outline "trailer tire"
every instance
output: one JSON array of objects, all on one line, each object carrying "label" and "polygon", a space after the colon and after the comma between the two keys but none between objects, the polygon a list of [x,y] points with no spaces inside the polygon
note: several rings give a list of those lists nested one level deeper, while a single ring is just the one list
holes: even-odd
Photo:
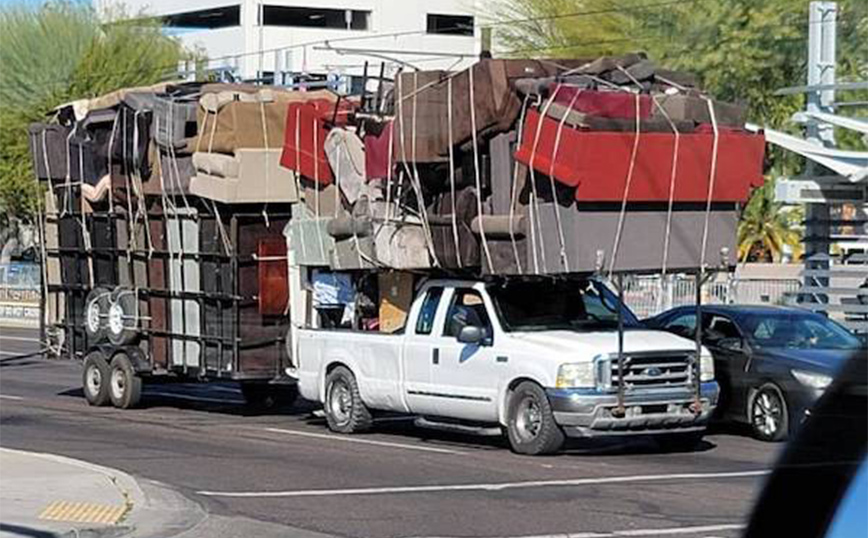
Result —
[{"label": "trailer tire", "polygon": [[267,410],[279,407],[290,406],[294,403],[298,395],[297,385],[293,384],[271,384],[255,382],[245,382],[241,384],[241,391],[247,405],[258,410]]},{"label": "trailer tire", "polygon": [[109,403],[110,367],[103,353],[99,351],[93,351],[86,356],[83,363],[82,380],[82,386],[85,397],[89,405],[94,406],[104,406]]},{"label": "trailer tire", "polygon": [[517,386],[510,397],[507,421],[507,435],[512,450],[517,453],[528,455],[542,455],[556,453],[561,449],[565,441],[565,436],[559,425],[555,421],[552,409],[544,390],[536,383],[529,381],[524,381]]},{"label": "trailer tire", "polygon": [[361,399],[359,388],[355,377],[351,371],[343,366],[337,366],[326,376],[326,389],[324,406],[328,426],[332,431],[340,433],[358,433],[370,429],[372,422],[372,415]]},{"label": "trailer tire", "polygon": [[94,345],[102,342],[107,337],[106,322],[110,303],[111,291],[104,287],[96,287],[88,295],[85,302],[84,319],[85,330],[90,344]]},{"label": "trailer tire", "polygon": [[128,345],[133,342],[138,335],[137,300],[137,294],[132,290],[119,287],[112,292],[110,304],[108,311],[107,334],[111,343],[116,346]]},{"label": "trailer tire", "polygon": [[142,387],[142,381],[141,377],[137,375],[129,358],[125,353],[121,352],[115,355],[111,362],[111,370],[109,392],[112,403],[116,408],[126,409],[134,407],[139,403],[141,397]]}]

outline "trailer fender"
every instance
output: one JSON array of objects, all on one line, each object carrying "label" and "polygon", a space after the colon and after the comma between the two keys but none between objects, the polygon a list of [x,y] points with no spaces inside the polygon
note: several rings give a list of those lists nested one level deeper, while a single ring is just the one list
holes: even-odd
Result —
[{"label": "trailer fender", "polygon": [[125,353],[130,360],[136,374],[150,374],[152,371],[152,365],[145,353],[139,348],[135,346],[123,346],[121,347],[113,348],[112,357],[120,352]]}]

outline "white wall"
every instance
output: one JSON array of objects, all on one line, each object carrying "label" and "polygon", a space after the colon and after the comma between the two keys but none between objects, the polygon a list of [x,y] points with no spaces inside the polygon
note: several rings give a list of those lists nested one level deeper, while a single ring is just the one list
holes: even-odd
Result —
[{"label": "white wall", "polygon": [[[166,15],[232,5],[241,5],[241,27],[183,32],[176,34],[186,46],[203,48],[211,59],[238,54],[237,63],[244,77],[254,77],[258,70],[270,71],[274,69],[275,49],[281,49],[281,70],[321,72],[327,68],[341,72],[359,73],[366,58],[378,67],[383,58],[324,50],[326,40],[330,40],[333,47],[382,50],[381,56],[395,57],[424,69],[438,69],[466,66],[473,62],[479,51],[479,15],[476,8],[483,0],[263,0],[266,5],[300,6],[371,11],[369,29],[365,31],[313,28],[257,26],[258,2],[250,0],[123,0],[129,13],[145,12],[154,15]],[[428,13],[476,16],[476,36],[432,35],[426,33],[426,17]],[[411,53],[420,51],[442,54],[467,54],[465,58],[450,56],[439,57]],[[227,60],[214,60],[213,64],[227,65]],[[408,35],[382,35],[415,31]],[[122,0],[96,0],[103,3]]]}]

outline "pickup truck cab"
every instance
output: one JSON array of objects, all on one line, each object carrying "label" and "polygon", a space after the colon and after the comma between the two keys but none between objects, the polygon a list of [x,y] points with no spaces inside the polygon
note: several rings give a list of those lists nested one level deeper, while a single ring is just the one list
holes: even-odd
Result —
[{"label": "pickup truck cab", "polygon": [[[436,423],[503,427],[514,451],[526,454],[543,454],[558,451],[567,437],[625,434],[667,434],[668,441],[697,443],[719,398],[711,356],[703,350],[699,368],[694,367],[695,343],[667,332],[641,329],[635,317],[624,307],[624,372],[618,370],[617,296],[594,279],[550,279],[501,281],[428,280],[418,289],[403,331],[397,334],[343,330],[297,329],[296,372],[302,397],[323,403],[329,427],[335,432],[352,433],[369,428],[374,410],[414,414]],[[699,393],[694,382],[697,370],[700,376]]]}]

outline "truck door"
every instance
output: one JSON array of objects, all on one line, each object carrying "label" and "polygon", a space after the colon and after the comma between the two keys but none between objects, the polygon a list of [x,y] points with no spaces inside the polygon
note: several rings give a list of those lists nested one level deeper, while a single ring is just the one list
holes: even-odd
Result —
[{"label": "truck door", "polygon": [[439,360],[439,351],[435,350],[434,328],[438,318],[438,313],[443,316],[441,305],[444,288],[436,285],[426,291],[413,325],[408,324],[405,332],[403,360],[404,381],[403,388],[409,410],[414,413],[429,415],[436,415],[437,396],[432,379],[432,365]]},{"label": "truck door", "polygon": [[[480,291],[470,288],[455,288],[447,299],[449,304],[439,335],[432,339],[439,354],[439,361],[432,366],[432,379],[438,395],[437,402],[439,415],[470,420],[493,421],[497,420],[496,399],[500,371],[506,368],[506,363],[498,363],[493,346],[494,334],[488,308]],[[457,340],[462,328],[468,325],[480,327],[485,335],[481,342],[474,343],[462,343]]]}]

